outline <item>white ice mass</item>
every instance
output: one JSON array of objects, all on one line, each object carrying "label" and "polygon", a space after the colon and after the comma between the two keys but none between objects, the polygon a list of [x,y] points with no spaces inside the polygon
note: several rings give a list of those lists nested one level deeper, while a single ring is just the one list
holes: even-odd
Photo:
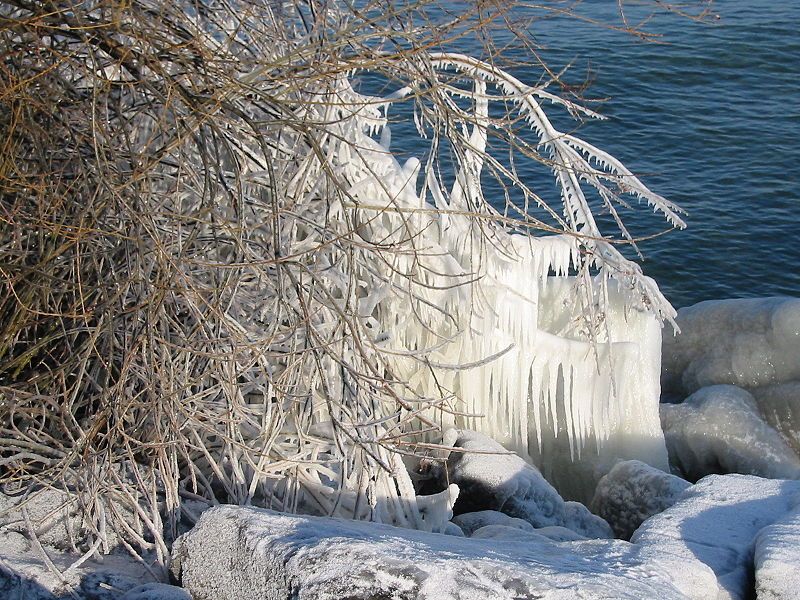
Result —
[{"label": "white ice mass", "polygon": [[679,310],[677,320],[682,332],[676,336],[667,335],[664,339],[663,354],[662,384],[665,391],[687,395],[702,387],[717,384],[729,384],[748,389],[800,380],[800,299],[784,297],[705,301]]},{"label": "white ice mass", "polygon": [[662,422],[671,460],[686,478],[694,481],[708,474],[719,473],[743,473],[775,478],[800,478],[800,458],[780,434],[762,419],[753,396],[746,390],[730,385],[712,385],[698,390],[680,404],[661,404]]}]

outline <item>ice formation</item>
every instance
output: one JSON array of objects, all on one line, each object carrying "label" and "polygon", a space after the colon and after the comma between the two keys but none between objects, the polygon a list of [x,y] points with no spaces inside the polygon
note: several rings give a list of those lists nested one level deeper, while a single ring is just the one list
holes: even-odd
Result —
[{"label": "ice formation", "polygon": [[[666,470],[667,459],[658,417],[661,321],[674,313],[653,282],[611,244],[603,240],[581,185],[593,187],[608,201],[612,183],[652,204],[676,225],[683,225],[671,204],[648,190],[610,155],[554,128],[536,98],[563,103],[543,90],[531,88],[490,65],[456,54],[435,54],[434,67],[456,71],[473,88],[450,88],[451,93],[474,103],[474,119],[462,131],[468,144],[449,192],[430,168],[418,189],[419,160],[411,159],[401,166],[390,151],[385,113],[373,114],[374,126],[385,131],[380,142],[350,128],[341,137],[359,140],[332,150],[348,168],[356,227],[361,237],[373,243],[401,246],[410,239],[425,252],[397,252],[370,267],[386,282],[361,298],[359,312],[371,325],[375,340],[400,381],[407,381],[414,397],[429,400],[428,410],[417,401],[407,412],[428,415],[442,430],[452,426],[480,430],[536,464],[570,497],[589,500],[595,483],[617,458],[636,458]],[[481,173],[486,161],[491,85],[513,99],[555,161],[554,174],[562,190],[567,234],[536,237],[518,234],[476,219],[475,213],[498,216],[482,196]]]},{"label": "ice formation", "polygon": [[466,536],[470,536],[477,530],[490,525],[499,525],[507,527],[513,527],[525,531],[533,531],[534,527],[528,521],[521,519],[509,516],[499,511],[493,510],[483,510],[464,513],[454,516],[452,521],[460,527]]},{"label": "ice formation", "polygon": [[[564,527],[586,537],[595,538],[612,538],[612,531],[608,524],[577,502],[565,502],[551,484],[532,466],[515,454],[511,453],[498,443],[481,433],[464,430],[449,430],[444,436],[444,444],[458,449],[450,454],[442,480],[457,484],[461,493],[454,508],[456,514],[495,510],[528,522],[535,528],[554,526]],[[505,526],[509,524],[501,522],[486,524]]]},{"label": "ice formation", "polygon": [[758,405],[761,414],[765,421],[779,432],[800,457],[800,381],[788,382],[750,389]]},{"label": "ice formation", "polygon": [[676,337],[666,336],[663,345],[663,386],[665,391],[688,394],[702,387],[715,384],[730,384],[748,389],[800,380],[800,299],[783,297],[707,301],[679,310],[677,320],[682,333]]},{"label": "ice formation", "polygon": [[775,478],[800,478],[800,459],[779,434],[761,419],[754,397],[746,390],[730,385],[715,385],[700,389],[680,404],[662,404],[661,411],[663,426],[671,461],[688,479],[694,481],[706,475],[716,473],[743,473]]},{"label": "ice formation", "polygon": [[690,485],[687,481],[638,461],[620,461],[599,482],[590,508],[593,512],[607,521],[612,527],[618,538],[629,539],[635,530],[648,518],[663,511],[673,505]]}]

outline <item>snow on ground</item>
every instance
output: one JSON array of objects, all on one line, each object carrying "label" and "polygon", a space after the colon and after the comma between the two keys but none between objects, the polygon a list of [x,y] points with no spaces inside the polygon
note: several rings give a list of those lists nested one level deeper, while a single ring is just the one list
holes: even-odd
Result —
[{"label": "snow on ground", "polygon": [[773,524],[761,530],[756,538],[755,553],[755,569],[756,591],[758,600],[787,600],[800,597],[800,506],[795,511]]},{"label": "snow on ground", "polygon": [[[48,600],[76,598],[85,600],[191,600],[180,588],[156,583],[156,575],[121,547],[111,550],[109,554],[101,554],[101,547],[88,546],[88,526],[64,494],[54,490],[43,490],[25,498],[9,496],[0,493],[0,597],[4,600]],[[114,534],[109,531],[109,540],[116,541]],[[75,563],[85,555],[85,562]],[[29,531],[29,523],[34,533]]]},{"label": "snow on ground", "polygon": [[775,478],[800,478],[800,458],[787,444],[781,435],[762,420],[753,396],[745,390],[731,385],[715,385],[700,389],[680,404],[661,404],[662,423],[671,463],[681,471],[687,479],[696,480],[708,474],[719,473],[743,473]]},{"label": "snow on ground", "polygon": [[578,597],[598,599],[685,598],[708,599],[717,591],[713,573],[699,561],[643,552],[643,548],[618,540],[593,540],[559,543],[544,538],[535,533],[505,528],[520,540],[461,538],[375,524],[318,517],[285,515],[262,509],[221,506],[206,511],[195,529],[179,539],[173,552],[175,571],[195,600],[248,600],[295,597],[325,600],[381,598],[431,600],[470,599],[492,600],[522,598],[572,599]]},{"label": "snow on ground", "polygon": [[659,513],[673,505],[681,495],[691,484],[680,478],[657,469],[639,461],[620,461],[599,481],[591,507],[593,512],[606,520],[612,527],[616,535],[623,539],[629,539],[633,532],[650,516]]},{"label": "snow on ground", "polygon": [[682,332],[677,336],[664,335],[662,350],[662,387],[665,392],[688,394],[706,386],[717,384],[730,384],[748,388],[800,380],[800,299],[784,297],[705,301],[679,310],[677,320]]},{"label": "snow on ground", "polygon": [[445,435],[443,444],[464,450],[451,452],[447,462],[447,472],[440,474],[443,486],[446,482],[457,484],[460,491],[454,510],[454,514],[488,510],[498,511],[515,518],[523,519],[537,528],[552,526],[562,526],[588,538],[609,538],[614,536],[610,526],[579,503],[564,501],[552,485],[547,482],[537,469],[515,454],[510,453],[501,445],[483,434],[466,430],[449,430]]},{"label": "snow on ground", "polygon": [[[776,529],[770,536],[769,529],[757,544],[756,539],[762,529],[784,518],[800,505],[800,481],[775,480],[743,475],[714,475],[705,478],[687,490],[675,505],[663,512],[645,521],[632,537],[631,542],[642,547],[646,556],[661,556],[668,554],[681,557],[688,564],[698,560],[711,567],[718,578],[720,588],[718,600],[750,598],[753,587],[754,553],[760,547],[756,560],[760,558],[769,570],[762,572],[762,581],[770,580],[769,573],[798,572],[796,547],[785,554],[777,549],[799,536],[795,521],[785,521],[786,529]],[[796,595],[781,598],[797,598]]]}]

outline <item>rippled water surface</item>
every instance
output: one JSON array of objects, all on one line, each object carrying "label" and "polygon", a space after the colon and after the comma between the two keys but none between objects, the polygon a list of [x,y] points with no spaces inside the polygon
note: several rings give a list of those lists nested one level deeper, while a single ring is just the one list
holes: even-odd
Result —
[{"label": "rippled water surface", "polygon": [[[687,209],[689,228],[641,244],[645,272],[655,277],[670,300],[678,307],[713,298],[800,294],[800,195],[798,191],[800,150],[800,1],[718,0],[713,9],[720,18],[700,23],[669,15],[654,20],[647,29],[663,34],[663,44],[646,43],[628,35],[569,19],[536,23],[533,31],[552,65],[573,63],[568,79],[578,82],[590,72],[593,83],[585,95],[589,98],[608,98],[597,108],[610,120],[584,124],[578,134],[618,156],[653,189]],[[596,0],[584,2],[580,12],[595,19],[619,21],[615,3],[610,0]],[[651,231],[660,223],[645,209],[631,221],[641,234]],[[539,71],[518,69],[516,74],[535,81]]]}]

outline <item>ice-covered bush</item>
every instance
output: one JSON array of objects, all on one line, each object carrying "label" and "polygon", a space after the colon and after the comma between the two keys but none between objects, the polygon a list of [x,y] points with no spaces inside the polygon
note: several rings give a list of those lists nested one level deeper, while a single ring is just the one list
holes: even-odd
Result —
[{"label": "ice-covered bush", "polygon": [[[587,118],[598,116],[560,95],[552,76],[528,86],[493,61],[450,53],[443,33],[484,36],[489,16],[503,17],[513,3],[479,4],[453,15],[434,4],[181,0],[88,1],[68,6],[16,0],[2,3],[0,91],[2,140],[0,252],[5,291],[0,300],[0,446],[3,482],[23,488],[41,481],[70,490],[101,540],[115,528],[122,538],[165,559],[180,518],[193,516],[183,499],[251,504],[368,519],[430,530],[442,529],[457,490],[418,502],[400,455],[424,451],[442,424],[469,425],[498,434],[521,452],[541,448],[548,431],[563,433],[571,460],[597,450],[627,428],[634,445],[649,438],[655,462],[664,454],[656,415],[659,320],[673,318],[672,308],[593,216],[599,208],[616,219],[622,241],[632,240],[619,215],[626,194],[640,199],[681,227],[676,209],[605,152],[552,124],[545,107]],[[401,164],[392,147],[388,116],[408,114],[429,150]],[[520,162],[539,163],[556,177],[561,199],[542,199],[519,174]],[[484,198],[488,188],[508,195],[502,214]],[[132,523],[103,507],[117,505],[135,513]],[[385,88],[368,96],[358,80]]]}]

